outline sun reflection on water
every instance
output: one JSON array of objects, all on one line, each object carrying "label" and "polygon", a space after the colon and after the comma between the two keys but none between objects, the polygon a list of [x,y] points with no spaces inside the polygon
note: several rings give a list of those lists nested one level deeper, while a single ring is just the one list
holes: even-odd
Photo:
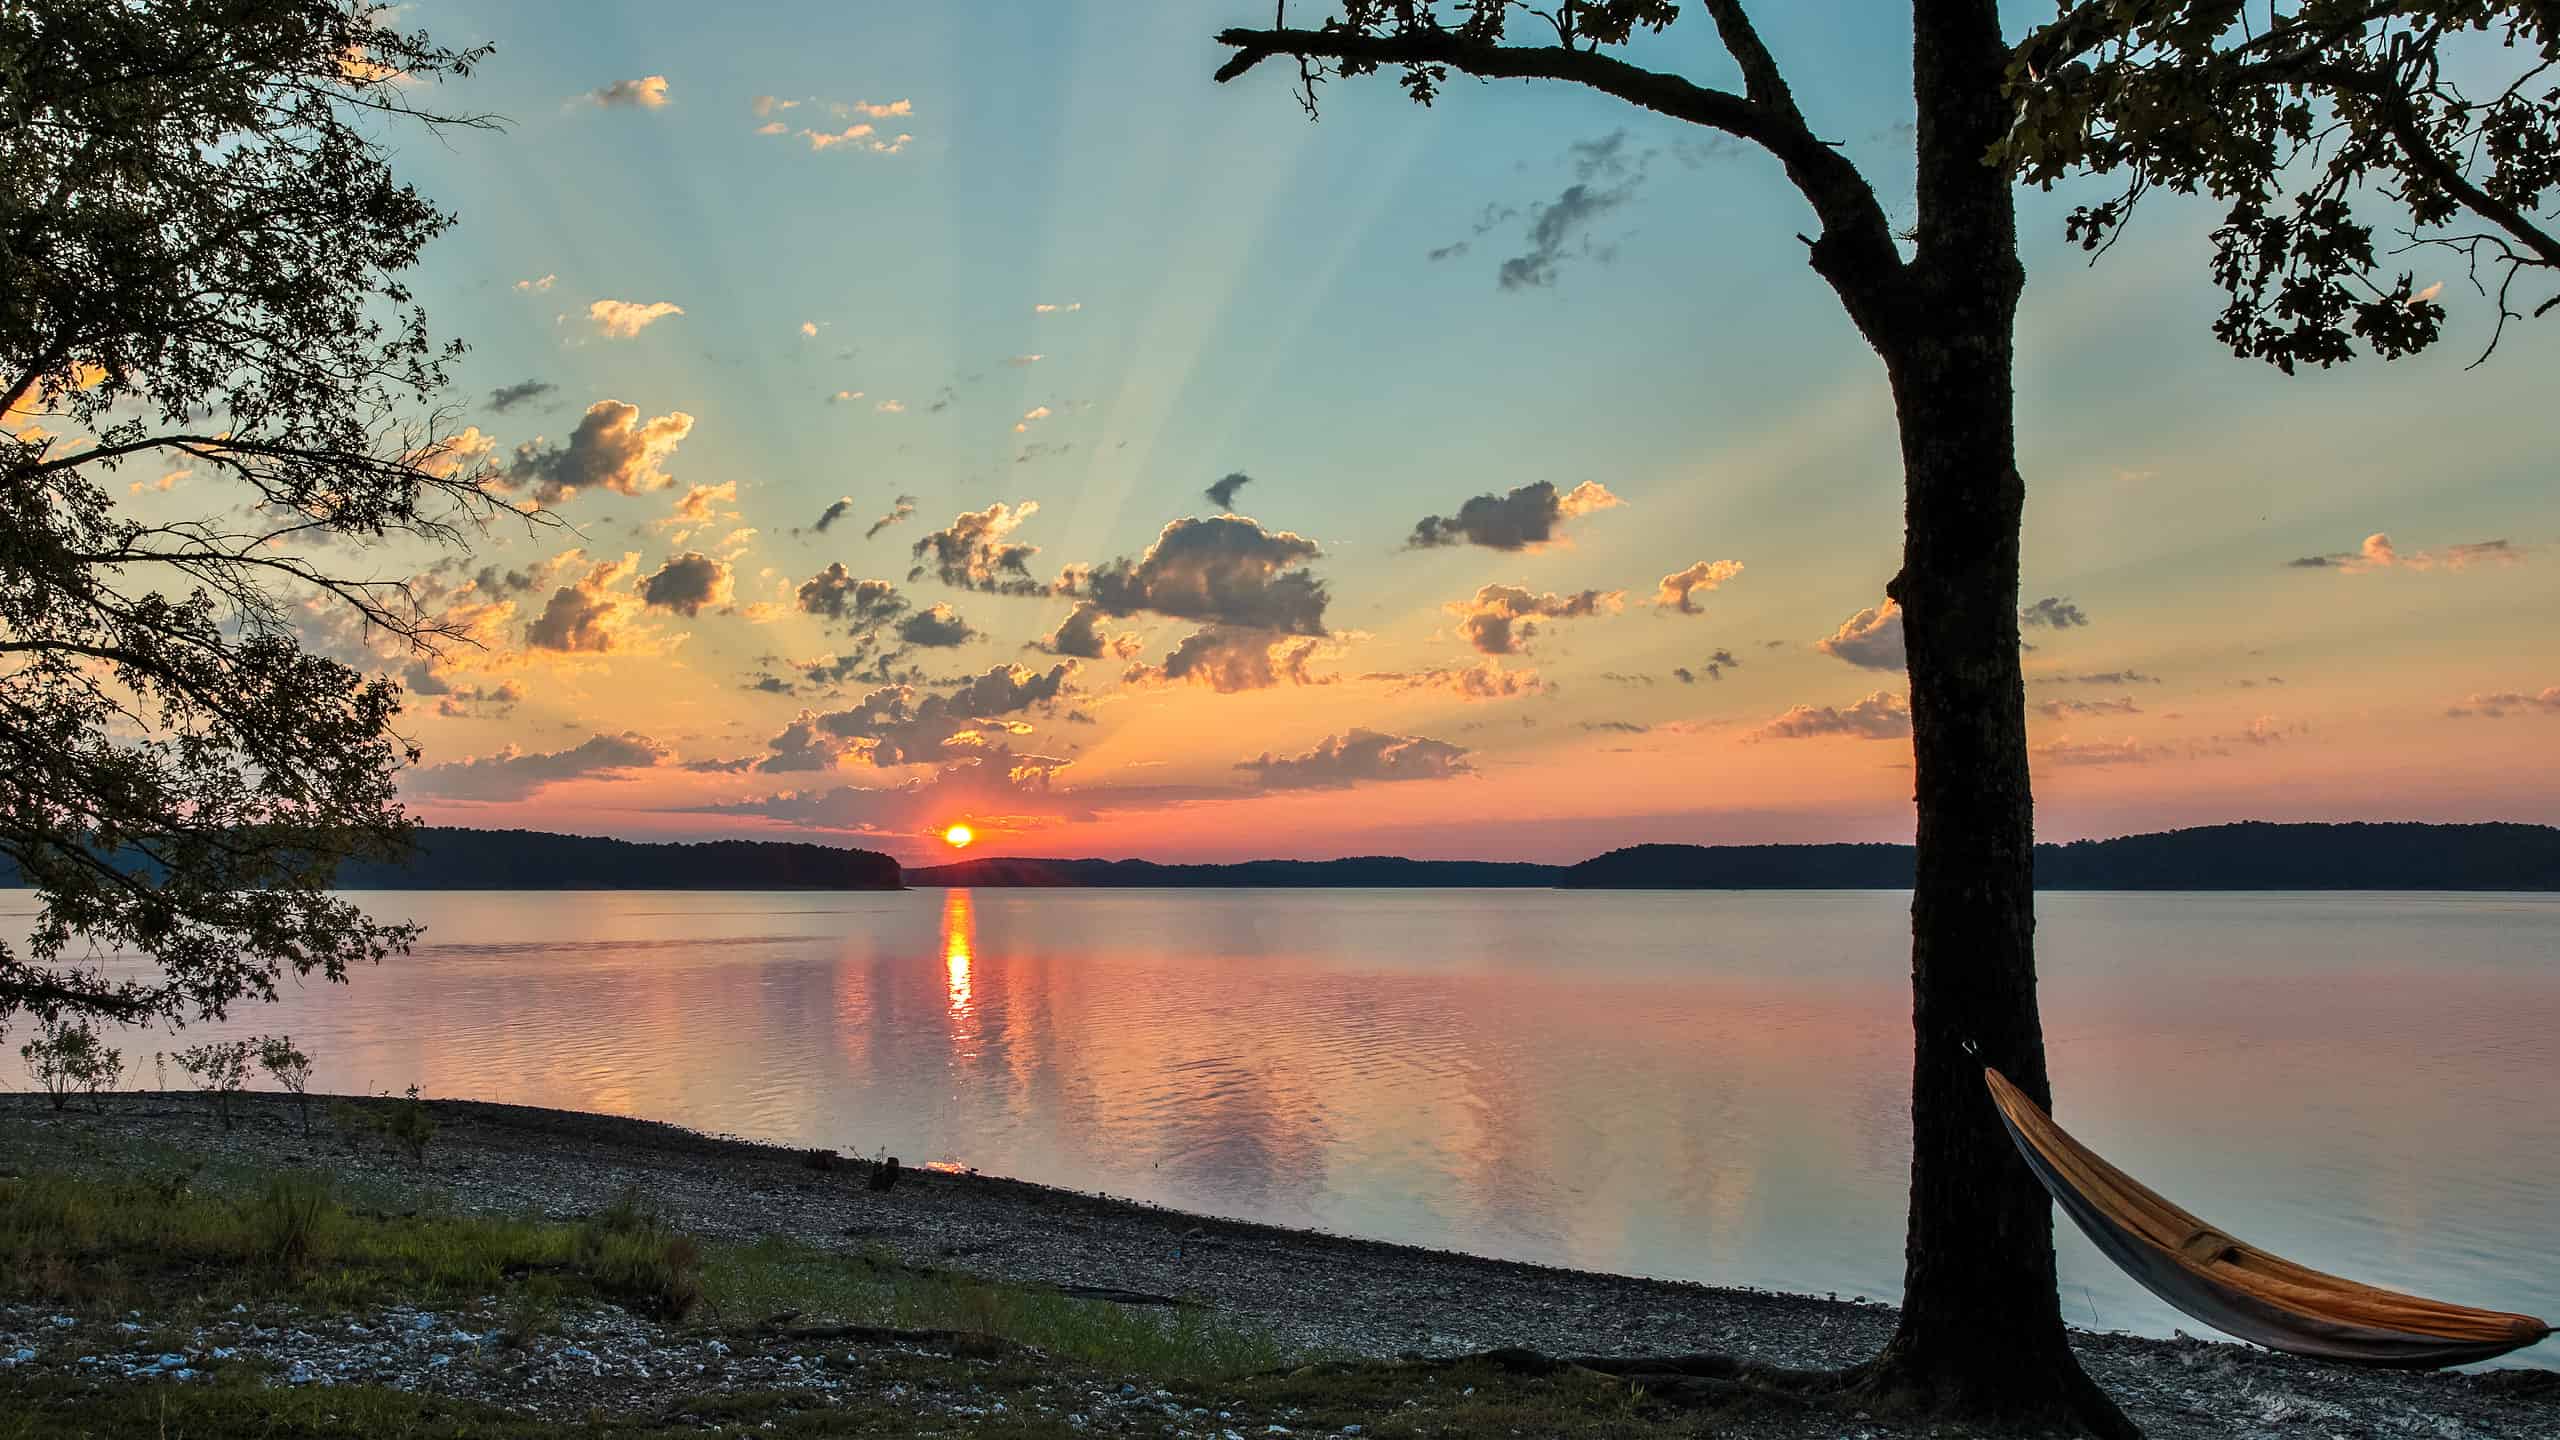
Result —
[{"label": "sun reflection on water", "polygon": [[974,1019],[973,993],[971,977],[975,931],[974,913],[971,892],[963,887],[947,891],[942,920],[942,935],[948,980],[949,1008],[955,1024],[964,1025]]}]

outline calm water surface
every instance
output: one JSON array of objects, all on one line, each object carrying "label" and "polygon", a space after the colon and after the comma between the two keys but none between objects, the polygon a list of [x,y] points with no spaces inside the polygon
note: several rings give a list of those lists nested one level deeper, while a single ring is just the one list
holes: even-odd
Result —
[{"label": "calm water surface", "polygon": [[[417,954],[337,988],[314,985],[217,1033],[289,1029],[316,1057],[324,1088],[482,1098],[638,1115],[772,1140],[943,1161],[1183,1208],[1552,1263],[1720,1283],[1892,1298],[1898,1285],[1907,1145],[1907,896],[1885,892],[1223,891],[921,891],[883,894],[389,892],[362,897],[379,914],[429,926]],[[2124,1167],[2232,1232],[2309,1264],[2469,1303],[2560,1315],[2560,898],[2550,896],[2074,894],[2040,900],[2045,1015],[2062,1121]],[[2063,1223],[2065,1306],[2075,1323],[2159,1333],[2189,1324],[2122,1278]],[[2560,1368],[2549,1343],[2518,1361]],[[26,895],[0,898],[22,928]]]}]

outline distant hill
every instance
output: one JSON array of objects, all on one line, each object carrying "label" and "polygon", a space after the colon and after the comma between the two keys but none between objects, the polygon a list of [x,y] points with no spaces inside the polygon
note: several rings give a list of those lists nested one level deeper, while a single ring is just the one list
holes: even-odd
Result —
[{"label": "distant hill", "polygon": [[[2101,840],[2036,846],[2036,885],[2047,890],[2560,890],[2560,828],[2525,824],[2302,823],[2247,822]],[[1565,870],[1558,887],[1595,889],[1910,888],[1914,850],[1908,845],[1698,846],[1649,844],[1612,851]]]},{"label": "distant hill", "polygon": [[406,865],[348,861],[338,872],[338,886],[353,889],[778,889],[889,890],[900,888],[900,869],[892,857],[877,852],[804,843],[749,841],[645,843],[534,831],[428,827],[418,831],[414,856]]},{"label": "distant hill", "polygon": [[993,857],[906,870],[908,886],[1025,887],[1234,887],[1291,888],[1553,887],[1567,872],[1563,866],[1504,862],[1419,860],[1396,857],[1353,857],[1322,861],[1266,860],[1226,864],[1163,864],[1139,860],[1059,859]]}]

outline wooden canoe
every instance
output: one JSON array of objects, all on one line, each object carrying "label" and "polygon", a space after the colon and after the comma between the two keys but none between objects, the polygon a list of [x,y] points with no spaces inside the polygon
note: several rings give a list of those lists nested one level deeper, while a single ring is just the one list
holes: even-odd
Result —
[{"label": "wooden canoe", "polygon": [[1985,1069],[1986,1084],[2020,1153],[2055,1201],[2102,1252],[2158,1297],[2208,1326],[2270,1348],[2315,1357],[2383,1366],[2426,1368],[2485,1360],[2541,1341],[2553,1333],[2550,1325],[2529,1316],[2469,1308],[2373,1287],[2303,1267],[2235,1239],[2157,1194],[2079,1143],[1997,1070]]}]

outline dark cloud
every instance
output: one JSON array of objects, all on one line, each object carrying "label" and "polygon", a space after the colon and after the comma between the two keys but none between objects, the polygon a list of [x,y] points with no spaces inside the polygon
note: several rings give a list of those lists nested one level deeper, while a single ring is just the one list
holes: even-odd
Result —
[{"label": "dark cloud", "polygon": [[1601,678],[1631,686],[1650,687],[1656,683],[1655,678],[1649,675],[1618,672],[1602,672]]},{"label": "dark cloud", "polygon": [[1158,667],[1134,667],[1127,679],[1203,684],[1220,693],[1237,693],[1271,688],[1283,684],[1307,685],[1331,683],[1337,677],[1313,675],[1310,666],[1327,643],[1323,638],[1262,629],[1213,626],[1198,630],[1180,642]]},{"label": "dark cloud", "polygon": [[1814,643],[1818,651],[1862,668],[1895,671],[1905,671],[1907,664],[1902,611],[1890,598],[1877,606],[1862,610],[1842,623],[1831,636]]},{"label": "dark cloud", "polygon": [[1242,472],[1233,472],[1210,484],[1204,492],[1209,500],[1222,511],[1232,510],[1235,495],[1246,485],[1251,483],[1249,476]]},{"label": "dark cloud", "polygon": [[529,379],[500,387],[491,392],[486,406],[492,413],[504,413],[518,406],[554,393],[559,389],[557,385],[537,379]]},{"label": "dark cloud", "polygon": [[2116,714],[2129,715],[2143,712],[2130,696],[2113,699],[2088,700],[2069,698],[2039,703],[2035,708],[2049,717],[2058,719],[2073,716]]},{"label": "dark cloud", "polygon": [[550,753],[528,753],[514,746],[486,755],[410,771],[403,782],[414,795],[440,799],[492,802],[522,800],[555,783],[578,779],[622,779],[625,771],[657,766],[672,756],[668,749],[633,731],[616,736],[595,735],[574,748]]},{"label": "dark cloud", "polygon": [[865,540],[875,538],[883,530],[906,520],[914,514],[918,502],[915,496],[902,494],[897,497],[891,509],[873,522],[865,532]]},{"label": "dark cloud", "polygon": [[1642,734],[1649,733],[1651,727],[1639,723],[1615,720],[1580,721],[1580,729],[1595,732],[1609,732],[1629,734]]},{"label": "dark cloud", "polygon": [[685,771],[696,773],[740,773],[752,769],[759,757],[748,755],[728,758],[708,758],[684,762],[680,768]]},{"label": "dark cloud", "polygon": [[669,609],[689,617],[697,615],[703,607],[729,604],[733,597],[733,576],[727,562],[695,551],[672,557],[642,583],[641,595],[645,605]]},{"label": "dark cloud", "polygon": [[2113,742],[2082,742],[2055,740],[2030,747],[2032,759],[2046,764],[2077,767],[2143,764],[2172,757],[2179,753],[2175,746],[2144,744],[2129,737]]},{"label": "dark cloud", "polygon": [[1535,481],[1500,496],[1485,493],[1465,501],[1454,516],[1427,516],[1417,523],[1406,545],[1411,550],[1467,544],[1505,551],[1536,549],[1554,541],[1561,522],[1623,503],[1597,481],[1585,481],[1561,495],[1550,481]]},{"label": "dark cloud", "polygon": [[1444,607],[1449,613],[1460,616],[1459,632],[1477,652],[1487,655],[1521,654],[1539,632],[1540,622],[1592,616],[1622,610],[1624,592],[1587,590],[1570,595],[1534,592],[1519,586],[1491,584],[1481,587],[1470,599]]},{"label": "dark cloud", "polygon": [[895,631],[902,642],[924,648],[952,648],[963,644],[979,635],[949,604],[937,603],[909,615],[898,623]]},{"label": "dark cloud", "polygon": [[674,482],[661,467],[691,431],[694,420],[681,410],[642,423],[638,407],[610,398],[590,406],[564,446],[554,447],[539,438],[518,447],[510,463],[493,478],[502,490],[530,489],[535,499],[546,506],[556,504],[587,488],[601,487],[631,496],[665,488]]},{"label": "dark cloud", "polygon": [[1752,732],[1756,739],[1797,739],[1839,735],[1870,739],[1901,739],[1911,735],[1910,716],[1902,696],[1879,690],[1845,708],[1796,705]]},{"label": "dark cloud", "polygon": [[910,548],[920,563],[908,575],[911,582],[932,573],[948,586],[992,593],[1026,595],[1045,593],[1047,588],[1031,577],[1027,564],[1040,547],[1013,541],[1010,534],[1039,509],[1036,501],[1027,501],[1017,508],[998,502],[981,511],[961,512],[948,527],[927,534]]},{"label": "dark cloud", "polygon": [[1710,681],[1720,681],[1726,668],[1739,668],[1742,663],[1729,649],[1717,649],[1708,660],[1694,671],[1687,667],[1676,668],[1672,674],[1683,684],[1694,684],[1701,674]]},{"label": "dark cloud", "polygon": [[1307,751],[1292,755],[1265,754],[1239,763],[1236,768],[1254,775],[1257,787],[1268,790],[1341,788],[1367,782],[1445,779],[1475,773],[1463,748],[1435,739],[1393,735],[1355,727],[1343,735],[1330,736]]},{"label": "dark cloud", "polygon": [[435,708],[438,715],[450,718],[503,718],[511,714],[524,697],[524,691],[510,680],[493,686],[440,686],[434,693],[440,695]]},{"label": "dark cloud", "polygon": [[797,605],[803,612],[833,620],[844,620],[855,632],[870,632],[901,617],[911,608],[892,581],[877,579],[858,579],[840,562],[834,562],[796,588]]},{"label": "dark cloud", "polygon": [[828,505],[809,528],[811,532],[823,534],[838,520],[846,514],[854,503],[850,497],[841,497]]},{"label": "dark cloud", "polygon": [[2357,573],[2389,569],[2425,571],[2434,569],[2463,570],[2485,565],[2510,565],[2523,562],[2530,550],[2504,538],[2450,545],[2441,551],[2405,551],[2399,548],[2387,533],[2377,532],[2367,536],[2356,551],[2305,556],[2286,562],[2286,568],[2325,568]]},{"label": "dark cloud", "polygon": [[1614,247],[1594,244],[1588,235],[1593,223],[1631,200],[1645,178],[1645,162],[1651,154],[1629,155],[1627,133],[1622,129],[1595,140],[1576,142],[1568,148],[1575,180],[1552,201],[1535,205],[1531,209],[1527,251],[1504,260],[1497,271],[1497,286],[1504,291],[1552,285],[1564,262],[1575,256],[1604,261],[1614,257]]},{"label": "dark cloud", "polygon": [[2087,626],[2089,622],[2085,612],[2066,598],[2049,596],[2038,599],[2019,611],[2020,624],[2030,627],[2050,628],[2059,630]]},{"label": "dark cloud", "polygon": [[1122,558],[1094,568],[1071,570],[1060,578],[1059,591],[1088,598],[1108,613],[1119,617],[1144,612],[1226,626],[1322,636],[1328,596],[1323,583],[1299,568],[1322,555],[1317,543],[1292,533],[1267,531],[1248,518],[1224,515],[1171,521],[1139,560]]},{"label": "dark cloud", "polygon": [[1134,657],[1140,646],[1140,638],[1135,632],[1124,632],[1115,636],[1106,636],[1100,626],[1108,614],[1091,600],[1078,603],[1050,634],[1032,643],[1031,648],[1066,657],[1098,659],[1108,654],[1123,659]]}]

